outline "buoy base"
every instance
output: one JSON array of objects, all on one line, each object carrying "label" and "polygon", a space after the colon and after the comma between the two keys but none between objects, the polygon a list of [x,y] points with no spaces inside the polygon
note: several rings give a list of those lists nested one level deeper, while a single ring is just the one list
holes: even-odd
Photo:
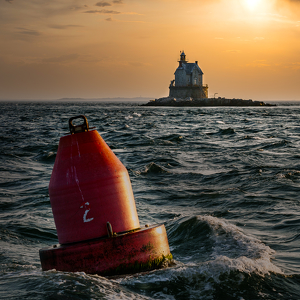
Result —
[{"label": "buoy base", "polygon": [[109,238],[102,238],[65,245],[55,245],[48,248],[44,248],[39,251],[42,268],[44,271],[54,269],[61,271],[74,272],[82,271],[91,274],[96,274],[106,276],[134,273],[151,270],[162,266],[172,260],[172,256],[170,252],[165,225],[154,225],[131,232],[122,234]]}]

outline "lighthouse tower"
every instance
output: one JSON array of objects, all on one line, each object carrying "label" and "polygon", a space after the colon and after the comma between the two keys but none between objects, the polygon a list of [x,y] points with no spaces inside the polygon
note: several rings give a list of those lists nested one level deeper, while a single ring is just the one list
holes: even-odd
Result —
[{"label": "lighthouse tower", "polygon": [[201,69],[198,64],[198,61],[195,61],[195,63],[189,63],[186,59],[186,55],[183,50],[180,54],[179,65],[174,74],[175,76],[175,80],[172,80],[169,87],[170,91],[169,96],[176,98],[184,98],[182,99],[188,98],[199,99],[208,98],[208,86],[203,84],[203,73]]}]

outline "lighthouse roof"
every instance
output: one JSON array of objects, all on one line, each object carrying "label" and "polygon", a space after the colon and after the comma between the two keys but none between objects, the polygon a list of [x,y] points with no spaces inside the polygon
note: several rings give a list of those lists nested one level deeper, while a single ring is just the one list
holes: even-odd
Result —
[{"label": "lighthouse roof", "polygon": [[181,66],[178,67],[177,70],[180,69],[184,69],[186,74],[189,75],[193,72],[194,68],[196,68],[199,74],[203,75],[203,73],[201,69],[198,65],[197,63],[182,63]]},{"label": "lighthouse roof", "polygon": [[191,74],[195,67],[202,75],[203,73],[200,67],[195,63],[185,63],[184,65],[183,63],[186,73],[187,74]]}]

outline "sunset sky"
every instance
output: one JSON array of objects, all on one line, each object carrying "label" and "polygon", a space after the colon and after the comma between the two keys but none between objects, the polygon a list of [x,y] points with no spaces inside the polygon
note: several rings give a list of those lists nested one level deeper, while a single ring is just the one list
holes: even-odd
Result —
[{"label": "sunset sky", "polygon": [[204,83],[209,85],[209,97],[217,96],[258,100],[300,100],[300,0],[125,0],[106,0],[102,1],[84,0],[0,0],[0,99],[56,99],[66,97],[96,98],[109,97],[151,97],[156,98],[168,95],[168,87],[177,67],[180,51],[184,50],[190,63],[197,60],[204,74]]}]

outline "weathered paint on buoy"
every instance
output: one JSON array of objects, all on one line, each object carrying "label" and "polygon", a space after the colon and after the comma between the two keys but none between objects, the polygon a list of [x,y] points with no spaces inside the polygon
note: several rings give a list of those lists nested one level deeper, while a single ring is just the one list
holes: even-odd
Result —
[{"label": "weathered paint on buoy", "polygon": [[57,269],[56,270],[73,272],[80,271],[88,273],[104,275],[108,276],[110,275],[134,273],[136,272],[150,270],[161,266],[172,258],[170,252],[166,233],[164,225],[159,225],[142,229],[132,232],[121,234],[111,238],[102,238],[89,241],[81,242],[68,245],[59,245],[54,247],[41,249],[40,254],[43,270]]},{"label": "weathered paint on buoy", "polygon": [[[129,176],[126,169],[105,142],[96,130],[89,131],[88,122],[83,115],[69,119],[69,123],[71,135],[60,138],[57,154],[49,185],[49,195],[58,237],[60,245],[40,250],[40,257],[43,270],[55,269],[62,271],[82,271],[93,274],[108,275],[124,274],[149,269],[160,266],[163,262],[171,258],[166,231],[164,225],[152,226],[141,229],[140,226]],[[72,122],[77,118],[83,119],[84,123],[75,127]]]},{"label": "weathered paint on buoy", "polygon": [[66,136],[60,139],[57,155],[50,181],[49,188],[49,194],[58,236],[58,239],[61,244],[71,243],[106,236],[107,232],[106,223],[110,221],[116,233],[139,228],[140,226],[130,181],[128,173],[126,169],[95,129],[94,131],[82,132]]}]

